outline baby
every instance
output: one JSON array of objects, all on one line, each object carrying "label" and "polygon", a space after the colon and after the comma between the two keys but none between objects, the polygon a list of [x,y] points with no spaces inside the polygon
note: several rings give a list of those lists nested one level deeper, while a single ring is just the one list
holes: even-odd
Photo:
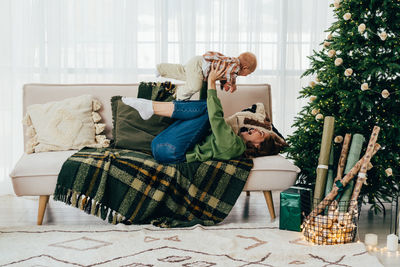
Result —
[{"label": "baby", "polygon": [[226,71],[221,82],[221,89],[232,92],[236,91],[236,76],[246,76],[255,71],[257,64],[257,60],[255,55],[250,52],[245,52],[236,57],[227,57],[220,53],[210,51],[201,56],[196,56],[189,60],[186,65],[163,63],[157,65],[157,75],[162,77],[185,81],[186,81],[185,86],[178,87],[177,92],[177,100],[183,100],[190,99],[192,95],[199,91],[202,87],[203,81],[206,81],[211,68],[210,69],[212,63],[215,67],[221,61],[220,67],[225,67]]}]

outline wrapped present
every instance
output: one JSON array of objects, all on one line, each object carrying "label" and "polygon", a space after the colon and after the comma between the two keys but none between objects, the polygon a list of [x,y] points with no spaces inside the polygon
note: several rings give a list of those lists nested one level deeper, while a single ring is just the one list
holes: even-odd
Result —
[{"label": "wrapped present", "polygon": [[301,225],[303,221],[305,216],[308,215],[311,210],[312,202],[312,190],[304,186],[293,186],[288,189],[280,193],[280,214],[279,229],[297,231],[301,232]]}]

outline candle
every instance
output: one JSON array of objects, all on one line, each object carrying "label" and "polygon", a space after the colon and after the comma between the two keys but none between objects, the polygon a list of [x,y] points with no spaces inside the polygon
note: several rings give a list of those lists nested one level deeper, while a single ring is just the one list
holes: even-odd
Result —
[{"label": "candle", "polygon": [[387,247],[388,251],[397,251],[398,249],[398,243],[399,239],[398,239],[397,235],[393,234],[391,234],[387,236]]},{"label": "candle", "polygon": [[371,247],[377,246],[378,242],[378,237],[377,235],[372,233],[369,233],[365,235],[365,244],[368,246],[373,246]]}]

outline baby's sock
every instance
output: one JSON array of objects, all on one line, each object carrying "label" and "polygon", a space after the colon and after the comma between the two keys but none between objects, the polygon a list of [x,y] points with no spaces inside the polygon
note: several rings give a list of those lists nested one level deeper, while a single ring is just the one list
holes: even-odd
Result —
[{"label": "baby's sock", "polygon": [[147,120],[151,118],[154,113],[152,102],[151,100],[144,99],[140,98],[128,97],[122,97],[122,102],[130,106],[138,111],[143,120]]}]

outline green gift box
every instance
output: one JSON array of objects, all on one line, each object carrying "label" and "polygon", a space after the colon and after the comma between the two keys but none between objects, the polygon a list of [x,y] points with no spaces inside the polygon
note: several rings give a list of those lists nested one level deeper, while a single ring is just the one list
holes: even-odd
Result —
[{"label": "green gift box", "polygon": [[301,225],[305,215],[306,216],[311,212],[312,196],[312,190],[309,188],[297,186],[293,186],[288,189],[280,193],[280,214],[279,229],[296,231],[301,232]]}]

